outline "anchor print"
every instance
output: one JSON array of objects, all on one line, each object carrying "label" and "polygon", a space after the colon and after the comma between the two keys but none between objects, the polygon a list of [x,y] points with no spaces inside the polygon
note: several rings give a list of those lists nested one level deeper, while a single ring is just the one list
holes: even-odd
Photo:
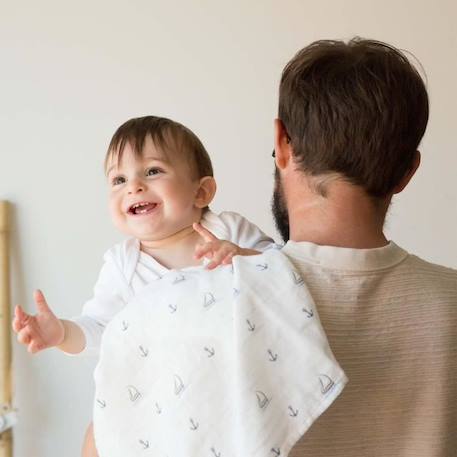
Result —
[{"label": "anchor print", "polygon": [[148,351],[149,353],[148,349],[142,348],[144,347],[140,345],[139,348],[140,352],[140,356],[143,357],[147,357],[148,355]]},{"label": "anchor print", "polygon": [[190,423],[191,423],[190,429],[195,431],[196,430],[198,429],[199,425],[199,423],[194,421],[191,417],[190,419]]},{"label": "anchor print", "polygon": [[142,445],[143,449],[148,449],[149,447],[149,441],[139,440],[139,443]]},{"label": "anchor print", "polygon": [[141,396],[141,394],[134,386],[130,385],[126,387],[127,388],[129,395],[130,400],[133,402],[137,401]]},{"label": "anchor print", "polygon": [[276,361],[278,357],[278,355],[277,354],[273,354],[271,350],[269,349],[268,348],[269,357],[270,355],[269,360],[272,361]]},{"label": "anchor print", "polygon": [[170,304],[168,305],[171,313],[177,312],[176,311],[177,309],[177,305],[174,305]]},{"label": "anchor print", "polygon": [[185,279],[184,275],[180,274],[181,275],[176,276],[172,283],[174,285],[175,285],[184,281],[185,281]]},{"label": "anchor print", "polygon": [[157,414],[159,414],[159,416],[162,412],[162,410],[157,402],[155,404]]},{"label": "anchor print", "polygon": [[304,280],[301,275],[294,271],[293,270],[293,275],[294,281],[296,285],[302,285],[304,284]]},{"label": "anchor print", "polygon": [[279,448],[272,448],[271,451],[272,452],[275,454],[273,455],[280,456],[281,453]]},{"label": "anchor print", "polygon": [[127,323],[124,319],[124,321],[122,321],[122,323],[121,327],[122,331],[126,331],[127,330],[129,326],[128,321]]},{"label": "anchor print", "polygon": [[101,408],[105,408],[106,406],[106,402],[104,400],[100,400],[98,399],[96,400],[98,404],[100,407]]},{"label": "anchor print", "polygon": [[268,265],[265,263],[261,264],[257,264],[256,267],[257,267],[259,271],[266,271],[264,270],[268,269]]},{"label": "anchor print", "polygon": [[253,331],[255,330],[255,324],[250,324],[252,323],[248,320],[250,319],[246,319],[246,321],[248,325],[248,330],[252,332]]},{"label": "anchor print", "polygon": [[208,358],[212,357],[213,355],[214,357],[215,352],[214,348],[210,348],[206,347],[203,349],[208,352]]},{"label": "anchor print", "polygon": [[184,391],[185,387],[185,386],[182,380],[179,376],[175,374],[174,377],[174,389],[175,395],[179,395]]},{"label": "anchor print", "polygon": [[216,452],[215,448],[213,447],[212,446],[211,450],[214,456],[217,457],[221,457],[221,453],[220,452]]},{"label": "anchor print", "polygon": [[264,393],[260,391],[256,391],[257,401],[258,401],[258,405],[261,409],[265,409],[268,405],[271,399],[267,399],[269,398]]},{"label": "anchor print", "polygon": [[289,408],[290,414],[289,412],[289,416],[294,417],[296,417],[297,416],[299,411],[294,409],[293,407],[289,405],[288,410]]},{"label": "anchor print", "polygon": [[309,318],[313,317],[314,313],[313,314],[313,310],[309,310],[305,308],[302,308],[302,310],[307,316]]},{"label": "anchor print", "polygon": [[333,380],[328,376],[324,374],[323,374],[319,376],[319,380],[321,387],[321,393],[324,394],[328,393],[334,386],[335,384]]},{"label": "anchor print", "polygon": [[204,308],[208,309],[210,307],[216,302],[214,295],[211,293],[206,293],[204,297]]}]

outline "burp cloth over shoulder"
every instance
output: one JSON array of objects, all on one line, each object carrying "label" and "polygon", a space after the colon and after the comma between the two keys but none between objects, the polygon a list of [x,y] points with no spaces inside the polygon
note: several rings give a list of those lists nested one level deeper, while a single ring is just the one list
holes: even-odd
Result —
[{"label": "burp cloth over shoulder", "polygon": [[334,358],[319,320],[316,308],[303,279],[294,269],[287,257],[278,250],[271,250],[257,256],[234,258],[233,265],[210,271],[199,268],[171,272],[143,289],[108,325],[103,336],[100,359],[95,372],[94,426],[96,443],[100,457],[285,457],[318,416],[334,401],[346,383],[346,376]]}]

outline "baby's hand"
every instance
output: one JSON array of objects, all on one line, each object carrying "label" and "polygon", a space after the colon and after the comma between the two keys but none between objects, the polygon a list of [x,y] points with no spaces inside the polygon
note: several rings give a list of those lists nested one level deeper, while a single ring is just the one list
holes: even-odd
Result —
[{"label": "baby's hand", "polygon": [[226,265],[231,263],[234,256],[239,255],[256,255],[260,252],[250,249],[244,249],[231,242],[219,239],[206,229],[200,223],[194,223],[193,226],[194,230],[198,232],[203,239],[205,241],[196,247],[194,255],[196,259],[201,259],[203,256],[212,260],[206,267],[208,269],[213,269],[220,265]]},{"label": "baby's hand", "polygon": [[63,341],[65,334],[63,323],[54,314],[49,307],[41,291],[38,290],[34,292],[34,299],[36,303],[38,312],[35,316],[30,315],[25,312],[19,304],[15,308],[15,315],[12,324],[13,329],[17,334],[18,341],[28,347],[28,351],[33,354],[44,349],[59,345]]}]

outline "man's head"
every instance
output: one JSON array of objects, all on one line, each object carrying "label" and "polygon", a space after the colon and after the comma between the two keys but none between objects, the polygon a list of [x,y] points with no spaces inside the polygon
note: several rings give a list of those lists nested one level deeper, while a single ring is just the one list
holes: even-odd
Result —
[{"label": "man's head", "polygon": [[[290,145],[295,166],[308,176],[315,177],[316,192],[325,197],[327,179],[335,176],[363,189],[375,204],[385,201],[405,186],[405,178],[413,173],[418,164],[417,148],[425,131],[428,119],[428,98],[425,86],[419,74],[403,53],[391,46],[377,41],[356,38],[346,43],[339,41],[317,41],[299,51],[284,69],[280,83],[279,98],[279,126]],[[283,233],[287,214],[285,202],[280,200],[283,193],[281,186],[277,181],[273,208],[280,218],[278,227]]]},{"label": "man's head", "polygon": [[182,125],[169,119],[152,116],[130,119],[119,127],[111,140],[105,160],[105,169],[110,187],[110,211],[116,226],[122,231],[143,241],[151,241],[162,240],[199,221],[202,213],[213,198],[216,188],[210,158],[203,145],[193,132]]}]

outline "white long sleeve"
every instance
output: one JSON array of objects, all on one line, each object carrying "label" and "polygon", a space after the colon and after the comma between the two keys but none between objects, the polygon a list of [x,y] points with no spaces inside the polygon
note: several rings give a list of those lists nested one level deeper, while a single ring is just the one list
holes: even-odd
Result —
[{"label": "white long sleeve", "polygon": [[125,305],[131,295],[125,276],[117,263],[117,259],[113,254],[113,248],[104,255],[104,262],[97,281],[94,287],[94,292],[93,297],[84,304],[81,316],[72,319],[75,323],[79,325],[85,335],[86,345],[84,350],[80,354],[88,355],[97,354],[103,332],[106,326],[111,320]]}]

